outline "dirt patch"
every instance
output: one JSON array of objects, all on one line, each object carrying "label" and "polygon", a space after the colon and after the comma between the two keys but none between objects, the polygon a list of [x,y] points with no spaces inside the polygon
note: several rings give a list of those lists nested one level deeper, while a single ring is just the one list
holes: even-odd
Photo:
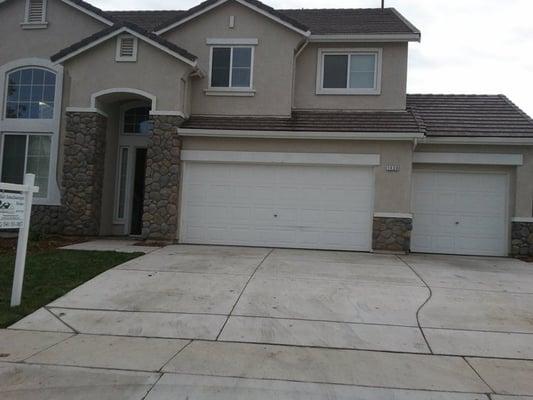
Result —
[{"label": "dirt patch", "polygon": [[[69,245],[83,242],[88,239],[84,237],[69,236],[51,235],[34,238],[30,237],[28,244],[28,254],[35,254]],[[12,238],[4,238],[6,237],[0,239],[0,254],[5,255],[16,254],[17,239],[16,237]]]},{"label": "dirt patch", "polygon": [[170,244],[172,244],[172,242],[158,241],[152,241],[149,240],[145,241],[141,241],[134,243],[134,246],[141,246],[160,247],[164,247]]}]

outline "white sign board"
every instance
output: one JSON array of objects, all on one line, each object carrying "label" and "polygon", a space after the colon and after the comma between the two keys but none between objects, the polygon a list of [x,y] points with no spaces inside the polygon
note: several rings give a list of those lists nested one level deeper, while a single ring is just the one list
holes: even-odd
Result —
[{"label": "white sign board", "polygon": [[22,228],[24,224],[25,206],[25,195],[18,193],[12,193],[0,192],[0,229],[18,229]]},{"label": "white sign board", "polygon": [[11,307],[20,306],[21,302],[25,264],[30,222],[33,194],[38,192],[39,188],[34,186],[35,178],[35,174],[25,174],[23,185],[0,182],[0,229],[4,228],[15,228],[19,230],[12,291],[11,298]]}]

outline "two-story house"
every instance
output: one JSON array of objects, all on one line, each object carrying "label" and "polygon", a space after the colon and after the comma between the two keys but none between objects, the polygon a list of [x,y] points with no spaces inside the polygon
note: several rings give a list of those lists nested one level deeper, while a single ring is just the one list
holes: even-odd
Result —
[{"label": "two-story house", "polygon": [[533,254],[533,121],[503,95],[407,95],[406,90],[409,43],[420,41],[420,32],[395,9],[312,9],[276,10],[256,0],[208,0],[187,11],[105,12],[81,0],[0,0],[0,180],[20,183],[25,173],[35,173],[39,188],[32,218],[33,230],[78,235],[128,235],[190,243],[353,250],[385,250],[484,255]]}]

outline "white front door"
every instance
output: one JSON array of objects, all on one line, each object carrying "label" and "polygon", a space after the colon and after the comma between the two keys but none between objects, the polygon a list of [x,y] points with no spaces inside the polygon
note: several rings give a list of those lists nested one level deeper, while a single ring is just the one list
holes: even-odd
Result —
[{"label": "white front door", "polygon": [[374,184],[372,167],[353,166],[320,166],[232,163],[186,162],[184,166],[181,227],[180,238],[183,243],[289,247],[370,251],[371,247]]},{"label": "white front door", "polygon": [[424,171],[415,171],[413,173],[412,197],[413,229],[411,243],[411,251],[418,252],[474,255],[506,256],[508,252],[508,174],[488,173],[475,173]]}]

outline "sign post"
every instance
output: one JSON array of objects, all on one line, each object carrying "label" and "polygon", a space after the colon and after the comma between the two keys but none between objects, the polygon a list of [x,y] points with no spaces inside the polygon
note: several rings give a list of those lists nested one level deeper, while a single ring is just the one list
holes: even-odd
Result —
[{"label": "sign post", "polygon": [[7,192],[0,192],[0,229],[19,229],[12,293],[11,302],[11,307],[18,306],[21,304],[21,300],[28,238],[29,234],[31,211],[33,198],[33,194],[38,192],[39,188],[34,186],[35,178],[35,174],[25,174],[23,185],[12,184],[8,183],[0,183],[0,191],[9,191]]}]

